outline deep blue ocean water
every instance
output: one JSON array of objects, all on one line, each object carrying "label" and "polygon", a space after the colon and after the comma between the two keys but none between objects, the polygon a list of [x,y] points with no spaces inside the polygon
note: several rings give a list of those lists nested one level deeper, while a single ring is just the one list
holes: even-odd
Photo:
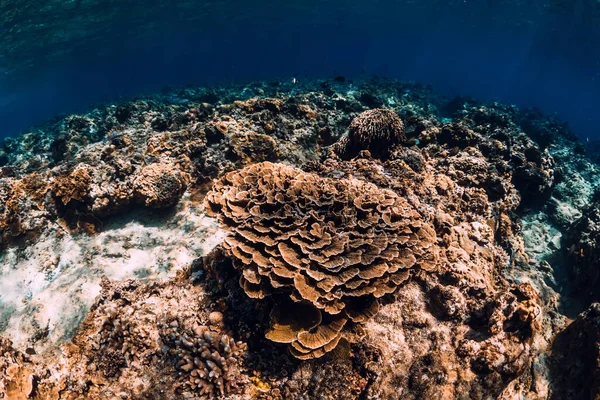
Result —
[{"label": "deep blue ocean water", "polygon": [[190,84],[213,85],[261,79],[304,79],[342,75],[349,77],[383,76],[432,84],[438,92],[448,95],[469,95],[485,100],[497,100],[524,106],[533,106],[566,120],[573,131],[583,139],[600,137],[600,3],[596,0],[511,1],[507,0],[303,1],[249,1],[65,0],[0,0],[0,137],[14,135],[57,114],[82,111],[100,102],[113,101],[159,90],[164,87]]}]

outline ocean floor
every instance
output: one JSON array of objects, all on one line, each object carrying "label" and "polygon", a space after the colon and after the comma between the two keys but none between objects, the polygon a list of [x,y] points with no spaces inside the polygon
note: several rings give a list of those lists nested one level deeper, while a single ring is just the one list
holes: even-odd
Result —
[{"label": "ocean floor", "polygon": [[322,399],[486,399],[576,399],[600,397],[600,280],[600,170],[564,123],[535,111],[463,97],[444,98],[425,85],[382,79],[360,81],[338,78],[300,82],[260,82],[229,87],[168,89],[157,95],[105,106],[52,121],[0,145],[0,398],[13,399]]}]

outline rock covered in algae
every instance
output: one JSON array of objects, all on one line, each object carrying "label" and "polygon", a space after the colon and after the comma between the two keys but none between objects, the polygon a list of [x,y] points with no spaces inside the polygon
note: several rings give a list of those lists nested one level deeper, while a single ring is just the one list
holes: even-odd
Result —
[{"label": "rock covered in algae", "polygon": [[134,196],[142,203],[147,206],[154,208],[161,208],[170,207],[176,204],[185,191],[187,186],[185,179],[182,173],[173,166],[158,163],[149,165],[141,169],[137,176],[134,178],[133,185]]},{"label": "rock covered in algae", "polygon": [[597,288],[600,283],[600,203],[594,202],[583,214],[583,215],[570,226],[564,241],[567,255],[575,283],[582,298],[594,301],[600,300],[600,292]]}]

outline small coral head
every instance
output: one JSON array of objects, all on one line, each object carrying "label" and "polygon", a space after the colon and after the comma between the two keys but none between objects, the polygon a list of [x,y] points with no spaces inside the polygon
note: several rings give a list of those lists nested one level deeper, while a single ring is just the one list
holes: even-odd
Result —
[{"label": "small coral head", "polygon": [[398,115],[393,110],[378,108],[365,111],[354,118],[349,127],[348,135],[341,138],[335,147],[335,152],[344,159],[349,159],[357,156],[362,151],[367,150],[373,157],[384,159],[388,157],[391,147],[405,141],[404,124]]}]

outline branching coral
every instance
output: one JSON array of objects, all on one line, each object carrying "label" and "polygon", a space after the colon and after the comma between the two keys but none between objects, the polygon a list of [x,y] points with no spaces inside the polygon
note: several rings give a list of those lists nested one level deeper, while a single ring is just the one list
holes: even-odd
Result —
[{"label": "branching coral", "polygon": [[236,341],[215,327],[196,325],[191,335],[181,334],[176,328],[170,327],[166,341],[174,340],[174,346],[171,351],[177,361],[177,368],[180,375],[188,377],[186,385],[190,390],[199,395],[201,399],[210,399],[224,396],[236,392],[242,381],[240,377],[241,369],[240,361],[247,349],[245,343]]},{"label": "branching coral", "polygon": [[259,299],[282,292],[298,304],[293,307],[303,310],[291,314],[303,316],[303,323],[289,315],[289,309],[284,323],[276,309],[273,314],[273,326],[267,337],[277,342],[290,343],[292,354],[302,358],[318,357],[335,348],[345,324],[350,321],[360,323],[377,313],[379,298],[393,291],[419,269],[430,271],[436,268],[438,259],[436,236],[432,226],[405,200],[393,192],[356,179],[328,179],[280,164],[260,163],[228,174],[216,182],[207,197],[207,205],[210,213],[217,216],[231,235],[225,239],[225,246],[242,272],[240,284],[250,297]]},{"label": "branching coral", "polygon": [[355,156],[362,150],[369,150],[373,156],[378,157],[385,158],[389,153],[390,146],[400,143],[405,140],[404,125],[399,116],[391,110],[378,108],[365,111],[354,118],[349,127],[348,135],[340,140],[336,145],[334,149],[338,154],[344,158],[351,158]]}]

